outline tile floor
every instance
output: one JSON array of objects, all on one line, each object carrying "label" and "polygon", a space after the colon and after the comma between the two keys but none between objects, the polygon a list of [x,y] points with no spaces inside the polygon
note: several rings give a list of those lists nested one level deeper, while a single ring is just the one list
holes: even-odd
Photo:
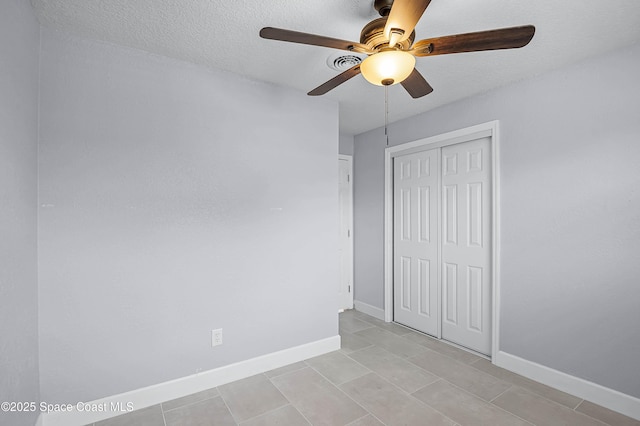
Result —
[{"label": "tile floor", "polygon": [[99,422],[94,426],[177,426],[240,425],[245,426],[274,425],[295,426],[299,425],[356,426],[391,425],[486,425],[491,426],[510,425],[621,426],[632,425],[640,426],[640,422],[494,366],[489,361],[398,325],[386,323],[356,311],[348,311],[340,315],[341,350],[189,396]]}]

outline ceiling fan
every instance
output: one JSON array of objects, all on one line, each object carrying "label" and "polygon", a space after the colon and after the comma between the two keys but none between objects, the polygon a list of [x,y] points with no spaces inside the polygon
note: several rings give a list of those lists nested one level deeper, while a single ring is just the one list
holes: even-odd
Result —
[{"label": "ceiling fan", "polygon": [[432,38],[415,42],[415,27],[431,0],[374,0],[374,7],[382,17],[369,22],[362,30],[359,43],[312,34],[270,27],[261,28],[260,34],[261,38],[340,49],[369,55],[361,64],[356,65],[310,91],[308,95],[315,96],[324,94],[362,72],[365,79],[374,85],[387,86],[400,83],[414,99],[430,94],[434,90],[415,67],[416,57],[420,57],[456,53],[503,49],[519,48],[528,44],[535,33],[535,27],[531,25],[506,28]]}]

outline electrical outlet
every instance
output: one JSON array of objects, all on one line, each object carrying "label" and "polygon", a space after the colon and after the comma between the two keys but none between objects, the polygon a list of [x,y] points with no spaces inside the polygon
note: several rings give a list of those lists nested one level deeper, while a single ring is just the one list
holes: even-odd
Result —
[{"label": "electrical outlet", "polygon": [[214,329],[216,330],[212,330],[212,346],[214,347],[220,345],[222,345],[223,341],[222,329]]}]

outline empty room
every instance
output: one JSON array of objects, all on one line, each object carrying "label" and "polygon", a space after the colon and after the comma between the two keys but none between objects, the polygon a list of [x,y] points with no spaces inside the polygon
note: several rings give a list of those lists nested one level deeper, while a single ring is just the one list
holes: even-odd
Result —
[{"label": "empty room", "polygon": [[22,426],[488,425],[640,426],[640,3],[634,0],[593,1],[285,0],[272,2],[201,0],[3,0],[0,6],[0,426]]}]

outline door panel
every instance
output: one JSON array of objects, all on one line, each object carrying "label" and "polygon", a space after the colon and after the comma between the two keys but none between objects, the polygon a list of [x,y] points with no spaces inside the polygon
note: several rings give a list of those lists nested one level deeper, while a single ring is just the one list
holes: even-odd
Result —
[{"label": "door panel", "polygon": [[437,220],[439,172],[438,162],[440,154],[438,150],[431,150],[394,158],[394,316],[394,321],[433,335],[438,335],[438,287],[437,268],[433,266],[438,264]]},{"label": "door panel", "polygon": [[457,274],[457,269],[458,265],[451,263],[445,263],[443,271],[443,280],[445,289],[443,295],[444,317],[444,321],[454,325],[458,325],[458,293],[457,289],[458,285]]},{"label": "door panel", "polygon": [[458,221],[457,201],[458,195],[457,197],[458,190],[457,185],[446,185],[443,189],[443,204],[444,210],[443,215],[444,245],[457,245]]},{"label": "door panel", "polygon": [[445,287],[443,305],[442,338],[485,354],[490,354],[491,346],[491,289],[488,284],[491,280],[491,249],[490,245],[491,221],[491,189],[490,138],[485,138],[469,142],[442,147],[442,161],[447,167],[442,176],[443,194],[442,214],[444,239],[442,249],[443,283]]}]

